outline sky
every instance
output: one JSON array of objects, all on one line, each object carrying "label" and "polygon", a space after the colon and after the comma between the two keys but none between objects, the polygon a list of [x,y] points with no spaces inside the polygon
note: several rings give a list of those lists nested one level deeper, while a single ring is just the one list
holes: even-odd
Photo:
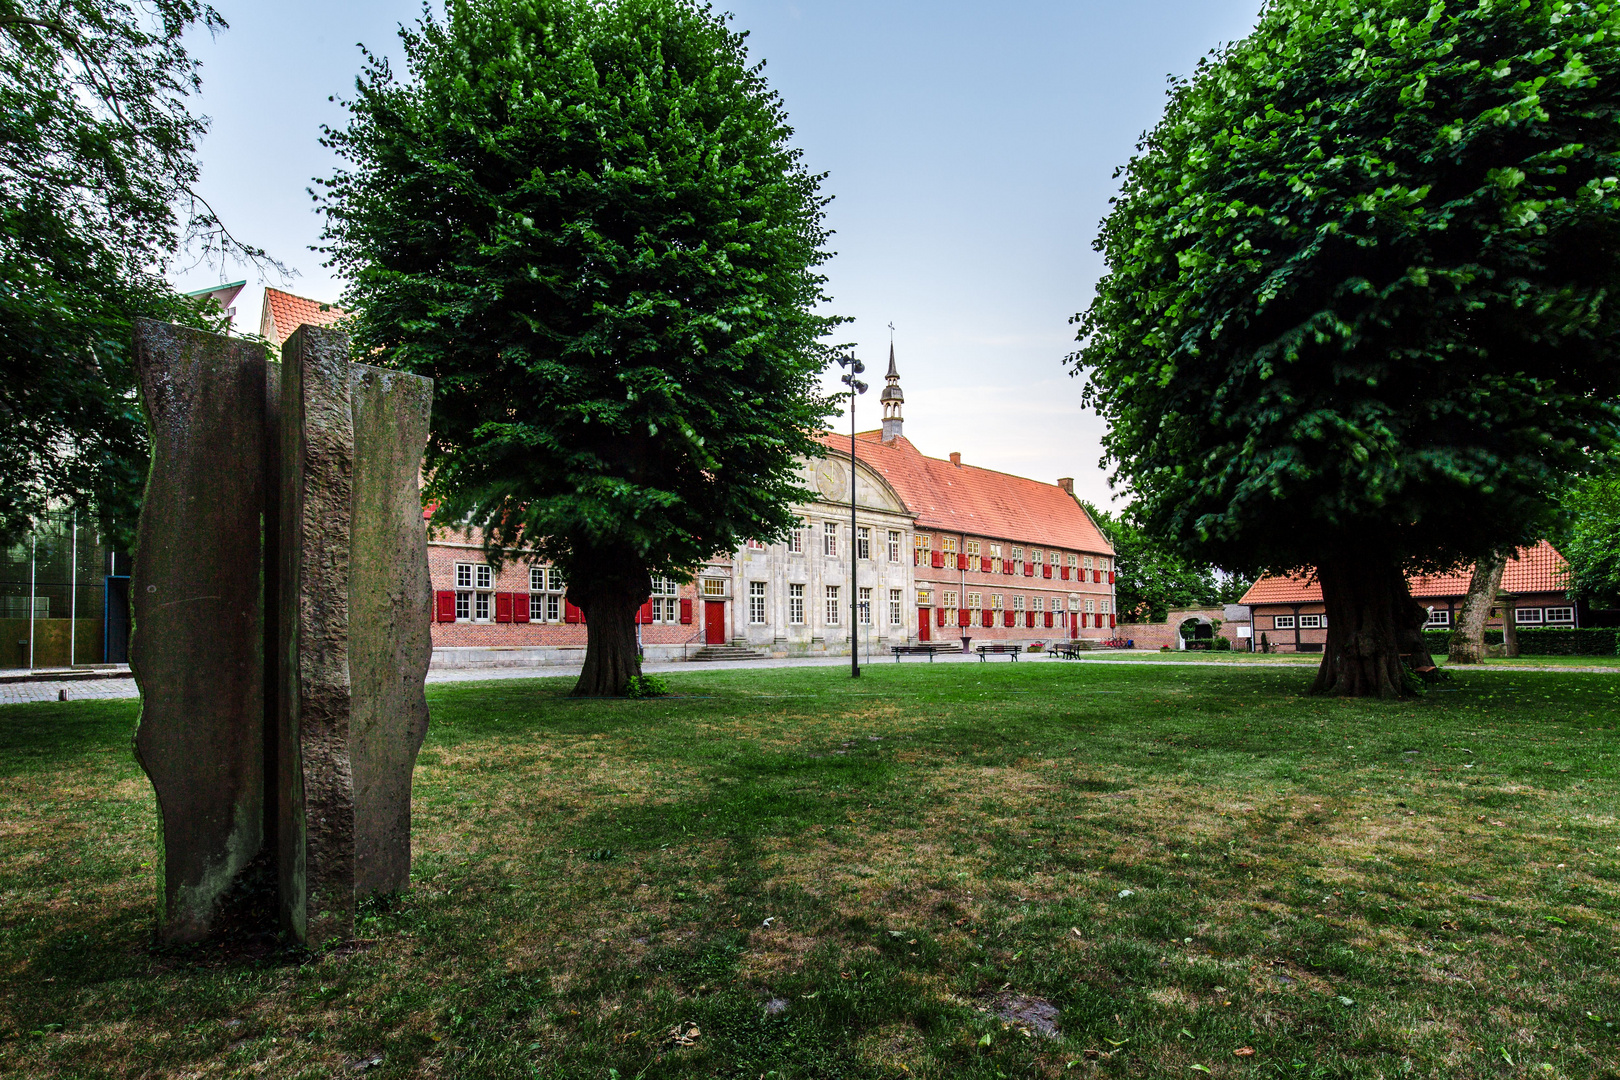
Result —
[{"label": "sky", "polygon": [[[905,434],[924,453],[1040,479],[1075,478],[1077,494],[1105,506],[1117,498],[1099,461],[1104,423],[1081,404],[1082,384],[1062,363],[1075,345],[1071,316],[1085,308],[1105,267],[1091,245],[1118,184],[1113,175],[1162,112],[1168,75],[1186,75],[1211,48],[1249,32],[1262,0],[1084,0],[987,3],[955,0],[731,0],[723,4],[783,98],[808,168],[825,173],[835,257],[826,269],[831,312],[853,318],[838,334],[866,364],[870,391],[856,404],[859,428],[876,427],[891,332],[905,396]],[[322,223],[307,188],[338,165],[319,141],[321,125],[345,122],[341,104],[361,66],[359,42],[398,61],[397,27],[420,14],[420,0],[214,0],[231,27],[216,37],[196,33],[189,46],[205,67],[198,107],[213,123],[201,146],[202,191],[236,237],[263,247],[297,274],[288,280],[262,279],[251,266],[179,265],[175,285],[192,290],[245,277],[249,284],[237,302],[237,329],[257,331],[264,283],[323,301],[337,301],[343,289],[314,250]]]}]

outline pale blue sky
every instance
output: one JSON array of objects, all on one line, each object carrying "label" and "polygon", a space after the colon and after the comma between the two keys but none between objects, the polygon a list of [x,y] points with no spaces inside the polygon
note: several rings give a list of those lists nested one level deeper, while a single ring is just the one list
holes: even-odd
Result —
[{"label": "pale blue sky", "polygon": [[[1161,113],[1167,74],[1186,74],[1211,47],[1249,31],[1261,0],[1083,0],[989,4],[942,0],[734,0],[726,4],[784,98],[809,168],[826,172],[836,257],[828,269],[834,310],[858,320],[844,331],[867,363],[874,388],[859,404],[860,427],[874,427],[892,320],[906,399],[906,434],[928,455],[961,451],[966,462],[1047,480],[1074,475],[1081,494],[1106,503],[1110,494],[1098,462],[1101,422],[1080,407],[1080,385],[1060,365],[1074,341],[1068,317],[1085,306],[1103,266],[1090,245],[1117,185],[1111,175]],[[331,174],[334,162],[318,142],[320,124],[342,122],[343,112],[327,98],[347,93],[360,66],[358,41],[398,58],[396,26],[420,12],[418,0],[214,0],[232,27],[215,41],[200,35],[193,51],[205,64],[202,109],[215,123],[202,148],[205,193],[238,236],[267,248],[300,274],[284,287],[319,300],[335,300],[341,290],[312,251],[320,226],[306,189],[312,176]],[[176,278],[185,289],[246,276],[251,283],[238,302],[238,326],[256,331],[262,289],[250,270],[196,266]]]}]

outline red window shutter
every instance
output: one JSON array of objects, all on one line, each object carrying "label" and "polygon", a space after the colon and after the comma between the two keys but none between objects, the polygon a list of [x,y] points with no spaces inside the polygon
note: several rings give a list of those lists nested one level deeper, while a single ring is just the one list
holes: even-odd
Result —
[{"label": "red window shutter", "polygon": [[1069,567],[1063,566],[1061,569],[1061,578],[1064,580],[1068,580],[1070,575]]},{"label": "red window shutter", "polygon": [[1109,616],[1109,625],[1111,628],[1116,626],[1115,615],[1111,614]]},{"label": "red window shutter", "polygon": [[994,612],[990,609],[984,609],[982,612],[982,626],[987,627],[994,627]]},{"label": "red window shutter", "polygon": [[649,599],[640,608],[638,615],[640,622],[645,625],[653,624],[654,618],[651,600]]},{"label": "red window shutter", "polygon": [[1115,584],[1115,572],[1111,570],[1108,574],[1108,584]]},{"label": "red window shutter", "polygon": [[981,572],[988,573],[992,571],[991,560],[988,556],[981,559]]},{"label": "red window shutter", "polygon": [[689,598],[682,598],[680,601],[680,622],[683,624],[691,624],[693,621],[693,601]]},{"label": "red window shutter", "polygon": [[1034,628],[1035,625],[1034,612],[1029,610],[1026,614],[1026,628]]},{"label": "red window shutter", "polygon": [[1050,628],[1054,625],[1052,612],[1046,612],[1045,614],[1044,621],[1045,627]]},{"label": "red window shutter", "polygon": [[499,623],[510,623],[513,617],[512,608],[512,594],[508,592],[497,592],[495,596],[495,621]]},{"label": "red window shutter", "polygon": [[932,566],[935,568],[943,568],[943,552],[939,550],[932,551]]},{"label": "red window shutter", "polygon": [[959,610],[958,617],[958,625],[961,627],[968,627],[970,624],[970,619],[971,613],[970,609],[963,608]]},{"label": "red window shutter", "polygon": [[957,569],[961,570],[965,570],[969,568],[968,557],[965,553],[963,554],[959,554],[957,558]]},{"label": "red window shutter", "polygon": [[565,600],[564,605],[565,610],[564,615],[564,623],[575,624],[582,622],[582,613],[580,609],[572,603]]},{"label": "red window shutter", "polygon": [[1052,566],[1046,563],[1043,567],[1043,577],[1048,578],[1052,578]]},{"label": "red window shutter", "polygon": [[1033,563],[1027,562],[1024,565],[1024,576],[1029,577],[1034,575]]},{"label": "red window shutter", "polygon": [[447,590],[436,592],[436,616],[438,622],[452,622],[456,619],[455,610],[455,592]]},{"label": "red window shutter", "polygon": [[526,593],[513,593],[513,622],[518,623],[528,623],[530,619],[530,595]]},{"label": "red window shutter", "polygon": [[1009,627],[1014,626],[1014,612],[1009,610],[1003,612],[1003,620],[1004,626]]}]

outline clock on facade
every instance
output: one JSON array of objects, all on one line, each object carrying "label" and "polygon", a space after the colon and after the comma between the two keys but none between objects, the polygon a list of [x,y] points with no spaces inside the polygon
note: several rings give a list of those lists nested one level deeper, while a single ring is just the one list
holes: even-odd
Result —
[{"label": "clock on facade", "polygon": [[816,468],[816,485],[819,491],[828,501],[837,502],[844,498],[847,490],[847,482],[845,473],[840,464],[829,461],[822,461]]}]

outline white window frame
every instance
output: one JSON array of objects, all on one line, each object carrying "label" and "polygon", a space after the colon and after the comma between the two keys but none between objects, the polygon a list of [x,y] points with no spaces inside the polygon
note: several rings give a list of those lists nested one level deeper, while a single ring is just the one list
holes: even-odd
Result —
[{"label": "white window frame", "polygon": [[1302,630],[1305,629],[1322,629],[1326,627],[1326,622],[1325,615],[1321,614],[1301,614],[1299,617],[1298,628]]},{"label": "white window frame", "polygon": [[455,596],[455,609],[456,621],[461,622],[471,621],[472,603],[472,593],[468,591],[456,591]]},{"label": "white window frame", "polygon": [[946,537],[942,539],[942,553],[954,561],[954,557],[957,553],[957,539],[954,537]]},{"label": "white window frame", "polygon": [[1013,608],[1014,612],[1021,615],[1025,610],[1025,596],[1021,594],[1015,594],[1013,597]]},{"label": "white window frame", "polygon": [[856,556],[858,560],[871,560],[871,528],[867,526],[858,526],[856,530]]},{"label": "white window frame", "polygon": [[480,590],[473,593],[473,604],[471,621],[477,623],[486,623],[493,620],[493,593]]},{"label": "white window frame", "polygon": [[840,526],[838,522],[832,521],[823,521],[823,556],[836,558],[838,555]]},{"label": "white window frame", "polygon": [[841,611],[840,586],[825,586],[825,613],[826,617],[825,624],[829,626],[841,626]]},{"label": "white window frame", "polygon": [[703,578],[702,593],[703,597],[709,599],[724,599],[726,595],[726,581],[722,578],[709,577]]},{"label": "white window frame", "polygon": [[469,590],[473,588],[473,563],[455,563],[455,588]]},{"label": "white window frame", "polygon": [[1545,613],[1544,624],[1574,625],[1575,619],[1575,608],[1571,606],[1549,607],[1544,609]]},{"label": "white window frame", "polygon": [[788,587],[788,620],[790,625],[803,625],[805,621],[805,586],[801,583],[790,583]]},{"label": "white window frame", "polygon": [[887,556],[890,563],[897,564],[901,562],[903,535],[900,530],[887,530]]},{"label": "white window frame", "polygon": [[794,527],[789,531],[788,547],[789,553],[802,554],[805,548],[805,535],[808,530],[808,523],[804,517],[796,517]]},{"label": "white window frame", "polygon": [[981,547],[980,541],[976,540],[967,540],[965,543],[965,554],[972,558],[976,558],[980,557]]},{"label": "white window frame", "polygon": [[1430,608],[1428,618],[1425,627],[1449,627],[1451,623],[1451,612],[1445,608]]},{"label": "white window frame", "polygon": [[1273,629],[1278,630],[1289,630],[1296,629],[1296,623],[1295,616],[1291,615],[1273,615]]},{"label": "white window frame", "polygon": [[766,588],[766,581],[750,581],[748,585],[749,625],[765,625],[767,621]]},{"label": "white window frame", "polygon": [[494,586],[494,576],[492,568],[487,564],[474,564],[475,588],[481,590],[492,590]]},{"label": "white window frame", "polygon": [[1040,596],[1035,596],[1032,600],[1032,610],[1037,614],[1044,614],[1044,597]]},{"label": "white window frame", "polygon": [[860,625],[867,626],[872,626],[872,587],[858,587],[857,596],[857,607]]},{"label": "white window frame", "polygon": [[1544,609],[1540,607],[1515,608],[1515,623],[1530,626],[1543,625],[1545,621],[1544,616]]},{"label": "white window frame", "polygon": [[889,589],[889,625],[894,628],[903,625],[903,589]]}]

